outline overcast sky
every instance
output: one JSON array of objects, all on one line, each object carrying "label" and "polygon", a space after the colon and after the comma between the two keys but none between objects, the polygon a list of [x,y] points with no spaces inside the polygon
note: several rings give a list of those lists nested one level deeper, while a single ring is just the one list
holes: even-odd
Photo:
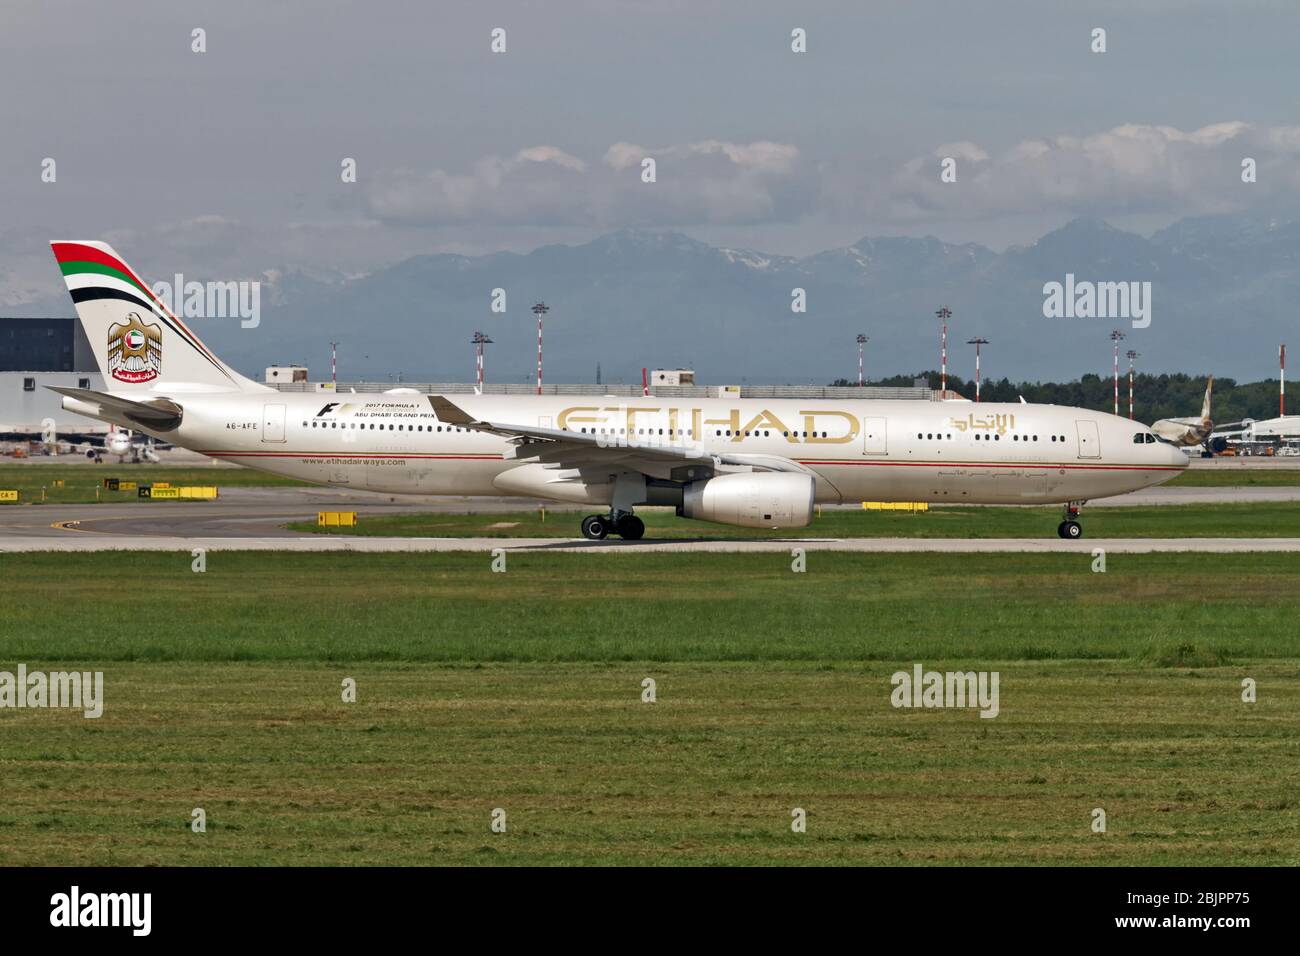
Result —
[{"label": "overcast sky", "polygon": [[[363,272],[420,252],[522,250],[629,226],[674,227],[703,240],[802,255],[870,235],[925,234],[992,245],[1025,242],[1080,214],[1147,232],[1184,216],[1225,211],[1293,213],[1299,191],[1300,3],[1188,0],[806,3],[607,0],[571,3],[179,0],[4,0],[0,19],[0,292],[58,291],[46,239],[103,237],[147,273],[240,278],[287,265]],[[1259,182],[1243,185],[1239,165],[1246,155],[1258,160]],[[957,159],[957,183],[939,182],[941,158]],[[640,182],[644,156],[657,159],[657,183]],[[1090,52],[1094,27],[1106,29],[1107,53]],[[358,162],[355,185],[339,178],[345,156]],[[491,30],[506,30],[506,53],[490,52]],[[794,28],[807,30],[807,53],[790,50]],[[191,52],[193,29],[205,29],[207,53]],[[56,160],[56,183],[41,182],[41,162]]]}]

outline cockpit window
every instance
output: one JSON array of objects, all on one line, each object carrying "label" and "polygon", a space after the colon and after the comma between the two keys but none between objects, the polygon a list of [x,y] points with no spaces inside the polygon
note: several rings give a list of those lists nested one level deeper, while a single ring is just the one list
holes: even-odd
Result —
[{"label": "cockpit window", "polygon": [[1135,433],[1133,437],[1133,443],[1137,444],[1154,443],[1158,441],[1157,437],[1152,433],[1148,432],[1144,433]]},{"label": "cockpit window", "polygon": [[1133,439],[1133,443],[1137,444],[1141,444],[1145,441],[1144,437],[1144,433],[1138,433],[1134,434]]}]

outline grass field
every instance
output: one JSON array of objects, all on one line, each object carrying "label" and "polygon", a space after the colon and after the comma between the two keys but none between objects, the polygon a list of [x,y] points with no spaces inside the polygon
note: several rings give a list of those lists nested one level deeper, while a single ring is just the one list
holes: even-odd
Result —
[{"label": "grass field", "polygon": [[[0,489],[18,489],[22,501],[32,503],[90,503],[98,501],[125,501],[134,497],[135,492],[109,492],[101,488],[102,478],[113,477],[141,483],[168,481],[175,485],[195,484],[228,487],[312,487],[309,483],[278,477],[250,469],[208,466],[143,465],[120,465],[107,461],[101,465],[69,464],[0,463]],[[1231,487],[1235,486],[1288,487],[1300,485],[1300,468],[1251,469],[1224,467],[1220,469],[1198,469],[1186,471],[1168,484],[1192,487]],[[64,481],[64,488],[54,488],[55,481]]]},{"label": "grass field", "polygon": [[1300,468],[1249,468],[1225,464],[1207,468],[1188,469],[1176,478],[1166,484],[1166,486],[1201,487],[1291,487],[1300,485]]},{"label": "grass field", "polygon": [[[107,462],[100,465],[0,464],[0,489],[18,489],[22,502],[35,503],[52,503],[89,503],[99,501],[123,502],[136,499],[136,492],[111,492],[102,488],[102,479],[114,478],[141,483],[165,481],[175,485],[217,485],[223,487],[304,486],[304,483],[244,468],[209,466],[184,467],[167,465],[118,465]],[[63,481],[63,487],[54,487],[57,481]]]},{"label": "grass field", "polygon": [[[497,864],[503,863],[1286,864],[1300,863],[1300,764],[1300,555],[1116,555],[1096,574],[1089,555],[864,555],[813,552],[804,573],[792,573],[788,555],[509,555],[507,573],[492,573],[488,553],[408,555],[209,553],[206,573],[192,573],[189,554],[0,555],[8,602],[0,637],[0,668],[103,670],[106,684],[104,717],[54,710],[0,710],[5,799],[0,809],[0,863]],[[974,710],[901,710],[889,706],[890,675],[919,661],[928,669],[998,670],[1001,714],[982,720]],[[1258,680],[1259,702],[1241,702],[1241,678]],[[792,808],[808,811],[808,833],[790,832]],[[207,811],[208,833],[189,831],[193,808]],[[507,833],[490,832],[492,809],[507,811]],[[1095,807],[1108,813],[1108,833],[1090,832]],[[341,702],[341,681],[356,680],[357,703]],[[657,702],[640,702],[644,678],[657,681]]]},{"label": "grass field", "polygon": [[[679,518],[668,508],[637,508],[637,513],[645,522],[647,539],[851,537],[959,538],[1054,537],[1062,516],[1060,507],[941,507],[917,514],[846,509],[823,510],[807,528],[778,530],[741,528]],[[1165,537],[1300,537],[1300,502],[1262,502],[1245,504],[1182,505],[1085,509],[1081,520],[1088,538]],[[344,535],[438,537],[579,537],[580,512],[530,512],[499,514],[467,514],[433,513],[370,516],[362,509],[356,527],[320,527],[310,521],[287,525],[297,531]]]}]

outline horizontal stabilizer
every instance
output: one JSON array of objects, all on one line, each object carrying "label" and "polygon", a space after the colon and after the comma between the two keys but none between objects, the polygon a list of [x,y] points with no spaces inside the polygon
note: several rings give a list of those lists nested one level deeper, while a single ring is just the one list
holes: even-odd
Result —
[{"label": "horizontal stabilizer", "polygon": [[[128,399],[89,389],[46,386],[50,390],[65,396],[65,407],[69,407],[68,398],[83,407],[98,406],[98,412],[95,417],[115,422],[127,421],[145,428],[166,431],[176,428],[181,422],[183,412],[181,406],[171,400],[162,398],[140,401]],[[77,411],[73,405],[70,410]]]}]

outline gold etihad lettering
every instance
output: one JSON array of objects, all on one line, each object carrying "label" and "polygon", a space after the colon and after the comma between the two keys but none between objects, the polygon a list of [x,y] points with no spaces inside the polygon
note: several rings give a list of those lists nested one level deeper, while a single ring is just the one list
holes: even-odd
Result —
[{"label": "gold etihad lettering", "polygon": [[[800,414],[804,416],[805,427],[811,437],[804,439],[807,443],[822,443],[826,444],[849,443],[853,441],[859,433],[859,424],[856,416],[844,411],[801,411]],[[827,435],[823,438],[818,431],[818,418],[828,416],[840,417],[848,422],[848,434],[843,436]],[[824,432],[824,422],[821,428]]]},{"label": "gold etihad lettering", "polygon": [[954,418],[950,419],[951,426],[960,432],[973,431],[995,431],[1001,435],[1007,434],[1008,429],[1015,430],[1016,426],[1014,414],[997,414],[986,416],[977,416],[972,412],[964,418]]},{"label": "gold etihad lettering", "polygon": [[796,442],[797,439],[790,437],[790,430],[775,414],[768,409],[764,409],[742,428],[743,433],[755,432],[765,428],[773,429],[781,432],[788,442]]},{"label": "gold etihad lettering", "polygon": [[[574,406],[563,409],[557,416],[557,427],[562,430],[581,431],[584,427],[594,432],[603,427],[612,429],[625,422],[628,435],[635,435],[637,417],[666,413],[669,435],[682,436],[680,421],[684,412],[689,413],[690,435],[697,439],[705,437],[705,426],[713,426],[725,433],[731,442],[742,442],[747,435],[767,430],[776,432],[789,443],[847,444],[853,442],[860,433],[860,422],[853,413],[837,410],[800,410],[802,433],[792,428],[770,409],[763,409],[742,426],[740,408],[729,409],[723,417],[703,418],[704,410],[699,408],[623,406]],[[845,423],[846,433],[833,432],[828,425],[829,419],[840,419]]]}]

